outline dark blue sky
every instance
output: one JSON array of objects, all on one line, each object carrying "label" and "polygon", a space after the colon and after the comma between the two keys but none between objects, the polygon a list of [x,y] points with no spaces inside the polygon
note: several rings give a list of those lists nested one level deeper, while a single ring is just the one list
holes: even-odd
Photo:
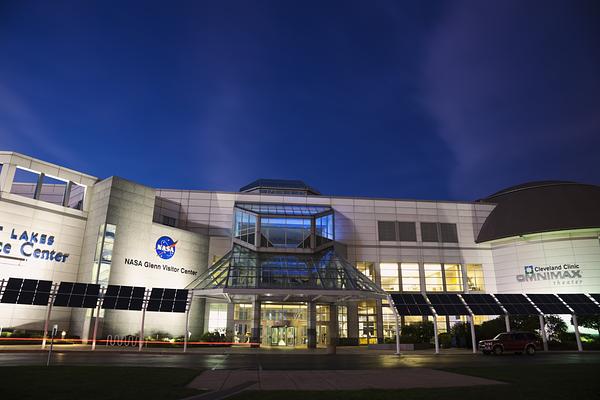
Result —
[{"label": "dark blue sky", "polygon": [[302,179],[327,194],[434,199],[474,199],[524,181],[558,178],[600,184],[600,1],[345,1],[243,1],[152,2],[148,1],[4,1],[0,3],[0,149],[17,151],[101,177],[117,175],[155,187],[234,190],[258,177]]}]

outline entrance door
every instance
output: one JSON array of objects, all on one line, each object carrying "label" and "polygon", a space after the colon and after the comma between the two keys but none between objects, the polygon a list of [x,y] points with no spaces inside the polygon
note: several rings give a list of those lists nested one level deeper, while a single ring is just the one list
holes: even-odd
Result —
[{"label": "entrance door", "polygon": [[296,327],[290,327],[284,326],[282,327],[269,327],[268,330],[269,344],[272,346],[295,346],[296,340]]}]

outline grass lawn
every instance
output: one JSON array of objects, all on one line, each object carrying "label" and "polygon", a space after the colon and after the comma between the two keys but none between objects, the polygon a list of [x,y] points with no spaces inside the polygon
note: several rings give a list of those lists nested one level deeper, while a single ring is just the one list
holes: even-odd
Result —
[{"label": "grass lawn", "polygon": [[595,399],[600,399],[600,364],[518,365],[507,367],[466,368],[446,369],[446,371],[487,378],[508,383],[508,385],[478,386],[454,388],[413,389],[399,390],[373,390],[328,392],[328,391],[313,392],[303,391],[278,391],[244,392],[230,399],[234,400],[271,400],[279,399],[294,400],[331,400],[335,399],[354,400],[399,400],[415,399],[424,400],[433,399],[488,400],[572,399],[576,400]]},{"label": "grass lawn", "polygon": [[59,399],[63,400],[78,399],[125,399],[129,400],[142,399],[179,399],[200,393],[198,390],[184,388],[201,371],[179,368],[114,367],[88,366],[19,366],[17,367],[0,367],[0,398],[31,399]]}]

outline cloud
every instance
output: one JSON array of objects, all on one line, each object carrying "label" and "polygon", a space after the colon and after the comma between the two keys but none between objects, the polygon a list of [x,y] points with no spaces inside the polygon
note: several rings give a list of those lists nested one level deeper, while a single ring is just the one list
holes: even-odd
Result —
[{"label": "cloud", "polygon": [[447,143],[456,160],[452,168],[451,189],[458,198],[480,197],[521,181],[544,179],[568,179],[598,182],[598,160],[600,156],[600,59],[597,53],[600,43],[598,26],[599,8],[591,2],[570,1],[560,2],[543,2],[512,0],[499,2],[464,1],[455,3],[430,38],[423,70],[424,104],[437,123],[438,133]]}]

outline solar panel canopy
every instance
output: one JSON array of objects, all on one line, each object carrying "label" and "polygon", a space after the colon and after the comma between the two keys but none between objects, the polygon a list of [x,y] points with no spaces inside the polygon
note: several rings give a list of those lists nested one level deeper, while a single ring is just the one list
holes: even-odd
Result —
[{"label": "solar panel canopy", "polygon": [[96,284],[77,283],[69,282],[61,282],[54,301],[54,306],[70,307],[77,308],[96,308],[99,296],[100,285]]},{"label": "solar panel canopy", "polygon": [[596,302],[600,303],[600,294],[590,294],[590,295]]},{"label": "solar panel canopy", "polygon": [[167,312],[185,312],[187,307],[188,290],[184,289],[154,288],[153,288],[151,292],[146,311]]},{"label": "solar panel canopy", "polygon": [[547,314],[572,314],[571,310],[563,304],[561,300],[553,294],[526,294],[534,303],[538,307],[542,313]]},{"label": "solar panel canopy", "polygon": [[124,286],[118,285],[108,285],[108,286],[104,295],[102,306],[103,309],[123,310],[135,310],[137,311],[142,310],[145,291],[145,287]]},{"label": "solar panel canopy", "polygon": [[558,294],[559,297],[573,310],[575,314],[580,315],[600,315],[600,306],[596,304],[588,297],[584,294]]},{"label": "solar panel canopy", "polygon": [[47,306],[53,282],[44,280],[38,280],[15,278],[9,278],[6,288],[0,303],[17,304],[38,305]]},{"label": "solar panel canopy", "polygon": [[520,294],[496,294],[495,297],[507,311],[509,315],[538,315],[539,313],[536,309],[528,300],[524,295]]},{"label": "solar panel canopy", "polygon": [[399,315],[410,316],[423,316],[432,315],[431,308],[422,294],[392,294],[392,299],[397,310]]},{"label": "solar panel canopy", "polygon": [[489,294],[461,294],[461,297],[464,299],[468,306],[475,315],[501,315],[505,313],[493,297]]},{"label": "solar panel canopy", "polygon": [[470,314],[468,310],[457,294],[430,294],[426,294],[433,308],[438,315],[468,315]]}]

